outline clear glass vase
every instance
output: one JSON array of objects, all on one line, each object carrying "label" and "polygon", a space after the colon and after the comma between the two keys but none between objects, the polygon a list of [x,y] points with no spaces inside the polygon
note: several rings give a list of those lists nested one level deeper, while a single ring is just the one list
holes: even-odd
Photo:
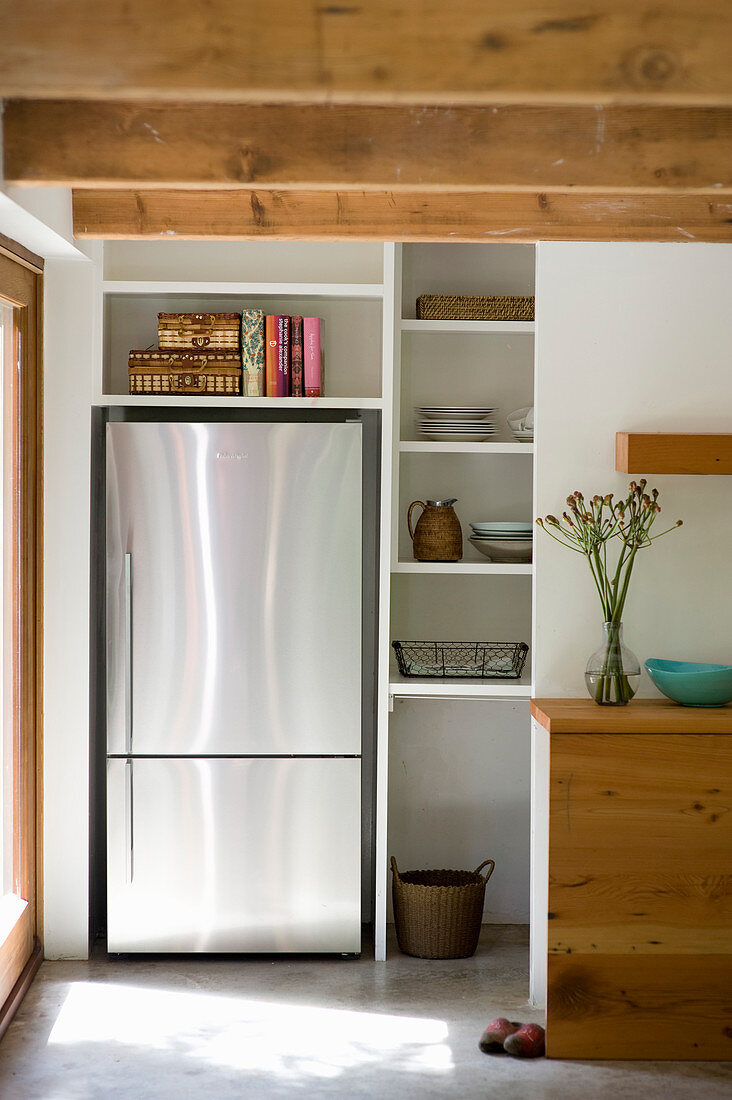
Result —
[{"label": "clear glass vase", "polygon": [[595,702],[601,705],[625,705],[635,696],[641,676],[640,662],[636,656],[623,642],[623,624],[618,622],[605,622],[603,626],[603,643],[590,657],[586,666],[585,679],[588,691]]}]

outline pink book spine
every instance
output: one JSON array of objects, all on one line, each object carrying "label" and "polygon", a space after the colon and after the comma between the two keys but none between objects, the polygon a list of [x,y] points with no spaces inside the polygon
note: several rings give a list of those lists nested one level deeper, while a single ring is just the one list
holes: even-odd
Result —
[{"label": "pink book spine", "polygon": [[289,397],[290,349],[289,340],[290,320],[289,316],[278,315],[276,319],[277,339],[277,397]]},{"label": "pink book spine", "polygon": [[291,319],[291,361],[290,365],[291,383],[291,393],[293,397],[303,397],[303,317],[294,315]]},{"label": "pink book spine", "polygon": [[303,354],[304,396],[309,397],[322,397],[322,361],[321,334],[322,320],[317,317],[303,317]]}]

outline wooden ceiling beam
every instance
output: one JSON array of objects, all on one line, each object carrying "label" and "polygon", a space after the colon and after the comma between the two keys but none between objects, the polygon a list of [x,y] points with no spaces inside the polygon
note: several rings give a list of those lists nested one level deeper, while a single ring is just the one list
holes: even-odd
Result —
[{"label": "wooden ceiling beam", "polygon": [[232,187],[382,190],[566,190],[572,188],[655,193],[666,190],[732,190],[732,108],[633,106],[384,107],[200,104],[137,104],[109,102],[15,100],[6,103],[4,117],[4,168],[6,181],[15,184],[102,188]]},{"label": "wooden ceiling beam", "polygon": [[442,4],[429,0],[336,0],[247,0],[178,1],[173,7],[168,0],[3,0],[0,42],[0,97],[226,100],[254,102],[455,103],[618,102],[732,105],[732,5],[717,0],[549,0],[454,0]]},{"label": "wooden ceiling beam", "polygon": [[539,240],[732,241],[732,201],[722,201],[717,194],[683,195],[634,195],[526,192],[360,192],[247,190],[151,191],[78,190],[73,192],[74,232],[78,238],[131,239],[378,239],[408,241],[481,241],[528,242]]}]

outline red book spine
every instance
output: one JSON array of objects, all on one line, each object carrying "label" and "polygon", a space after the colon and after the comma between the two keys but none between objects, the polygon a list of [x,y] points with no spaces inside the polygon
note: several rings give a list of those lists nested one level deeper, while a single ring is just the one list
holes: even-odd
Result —
[{"label": "red book spine", "polygon": [[278,397],[277,388],[277,332],[276,317],[268,314],[265,319],[265,358],[266,380],[266,397]]},{"label": "red book spine", "polygon": [[304,393],[306,397],[318,397],[322,395],[321,374],[322,369],[321,346],[321,319],[317,317],[303,317],[303,324]]},{"label": "red book spine", "polygon": [[290,316],[277,315],[277,397],[289,397],[290,385]]},{"label": "red book spine", "polygon": [[303,379],[303,318],[295,315],[291,320],[291,396],[300,397],[304,396]]}]

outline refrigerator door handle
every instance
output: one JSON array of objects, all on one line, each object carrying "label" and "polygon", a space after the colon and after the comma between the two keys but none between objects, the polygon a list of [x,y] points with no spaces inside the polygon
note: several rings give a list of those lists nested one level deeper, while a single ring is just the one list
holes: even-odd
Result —
[{"label": "refrigerator door handle", "polygon": [[124,598],[125,602],[124,611],[125,649],[124,656],[125,686],[125,753],[130,754],[132,750],[132,612],[132,554],[128,552],[124,557]]},{"label": "refrigerator door handle", "polygon": [[134,805],[133,792],[133,760],[127,759],[125,766],[125,881],[128,886],[132,884],[134,873],[134,841],[133,818]]}]

